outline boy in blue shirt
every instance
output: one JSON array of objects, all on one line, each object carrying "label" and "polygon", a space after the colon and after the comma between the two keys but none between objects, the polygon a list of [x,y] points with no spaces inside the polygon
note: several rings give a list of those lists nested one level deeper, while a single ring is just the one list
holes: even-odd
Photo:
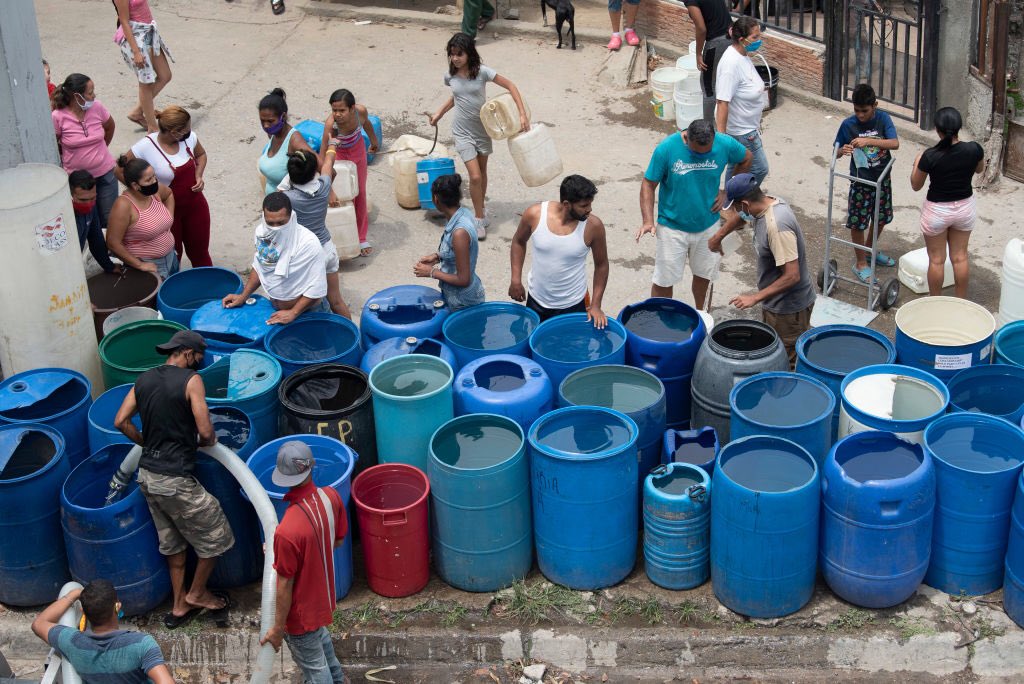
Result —
[{"label": "boy in blue shirt", "polygon": [[[836,157],[851,155],[850,174],[860,179],[876,182],[890,159],[890,152],[899,148],[899,142],[894,124],[889,114],[878,109],[875,92],[869,84],[862,83],[856,86],[853,92],[854,115],[847,118],[841,123],[834,142],[840,146]],[[868,260],[873,243],[871,227],[874,215],[876,188],[859,182],[851,182],[848,198],[848,215],[847,226],[856,245],[853,272],[863,282],[867,282],[870,275]],[[879,236],[884,227],[893,221],[891,172],[880,186],[879,212],[877,231]],[[895,267],[895,259],[878,251],[875,266]]]}]

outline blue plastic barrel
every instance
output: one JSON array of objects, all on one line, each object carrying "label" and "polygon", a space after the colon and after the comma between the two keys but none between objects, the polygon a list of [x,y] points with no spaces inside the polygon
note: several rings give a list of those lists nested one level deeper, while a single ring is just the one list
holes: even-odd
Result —
[{"label": "blue plastic barrel", "polygon": [[617,317],[627,331],[626,352],[626,363],[648,371],[660,379],[665,387],[667,410],[667,427],[682,429],[690,427],[691,403],[691,382],[696,356],[707,334],[706,325],[697,311],[685,303],[669,298],[650,298],[639,303],[626,306]]},{"label": "blue plastic barrel", "polygon": [[446,157],[427,157],[416,162],[416,169],[420,207],[426,210],[437,210],[432,200],[432,184],[436,178],[455,173],[455,164],[453,159]]},{"label": "blue plastic barrel", "polygon": [[384,289],[371,296],[364,304],[360,318],[361,343],[364,349],[384,340],[395,337],[437,338],[441,339],[443,322],[449,314],[439,290],[419,285],[401,285]]},{"label": "blue plastic barrel", "polygon": [[157,532],[146,501],[134,478],[113,503],[105,506],[109,483],[133,444],[112,444],[103,448],[74,469],[64,484],[60,498],[63,533],[72,578],[83,585],[95,579],[108,579],[114,586],[126,616],[146,614],[159,606],[171,591],[167,560],[160,554]]},{"label": "blue plastic barrel", "polygon": [[165,320],[171,320],[190,327],[193,314],[202,306],[212,301],[220,302],[226,295],[241,293],[243,286],[242,278],[232,270],[211,266],[209,267],[196,267],[180,271],[163,281],[157,293],[157,308]]},{"label": "blue plastic barrel", "polygon": [[1003,418],[1014,424],[1019,424],[1024,416],[1024,367],[999,363],[991,365],[977,366],[959,372],[950,379],[947,384],[950,395],[950,410],[986,414]]},{"label": "blue plastic barrel", "polygon": [[455,355],[447,345],[438,340],[429,338],[423,339],[415,337],[393,337],[370,346],[364,353],[359,367],[368,375],[377,364],[391,357],[408,354],[419,354],[436,356],[446,361],[455,369],[459,368]]},{"label": "blue plastic barrel", "polygon": [[208,346],[204,355],[204,368],[209,366],[232,353],[241,349],[262,349],[264,338],[274,328],[266,322],[275,312],[270,300],[258,295],[253,295],[242,306],[228,309],[223,307],[219,300],[206,303],[199,307],[191,318],[190,328],[202,335]]},{"label": "blue plastic barrel", "polygon": [[509,354],[529,357],[529,337],[540,324],[539,315],[527,307],[513,302],[486,302],[453,313],[443,322],[442,331],[445,341],[456,356],[459,368],[475,359],[494,354]]},{"label": "blue plastic barrel", "polygon": [[1016,321],[1004,325],[996,334],[994,340],[994,354],[993,363],[1006,364],[1018,366],[1024,366],[1024,321]]},{"label": "blue plastic barrel", "polygon": [[1003,605],[1005,613],[1019,626],[1024,627],[1024,473],[1017,481],[1017,488],[1014,499],[1011,515],[1011,522],[1005,566],[1005,577],[1003,589]]},{"label": "blue plastic barrel", "polygon": [[636,442],[638,431],[635,423],[625,415],[611,409],[573,406],[555,410],[537,420],[529,432],[534,535],[538,565],[542,573],[551,581],[576,590],[594,590],[616,584],[629,575],[635,564],[637,547],[638,513]]},{"label": "blue plastic barrel", "polygon": [[705,583],[709,577],[710,513],[710,495],[711,481],[706,471],[696,466],[683,463],[672,463],[659,466],[646,476],[643,493],[644,544],[645,570],[650,581],[659,586],[674,590],[692,589]]},{"label": "blue plastic barrel", "polygon": [[532,565],[533,538],[529,488],[530,476],[523,431],[516,422],[504,416],[477,414],[457,417],[441,426],[431,438],[427,474],[430,482],[432,547],[435,569],[445,582],[461,590],[478,592],[495,591],[526,577]]},{"label": "blue plastic barrel", "polygon": [[956,297],[934,296],[910,301],[900,307],[896,315],[895,347],[898,363],[927,371],[946,383],[957,372],[962,369],[990,363],[993,339],[996,328],[995,318],[986,308],[974,302]]},{"label": "blue plastic barrel", "polygon": [[547,373],[554,387],[559,387],[562,381],[572,372],[590,366],[606,364],[623,364],[625,360],[625,349],[626,329],[614,319],[608,319],[607,328],[597,330],[584,312],[557,316],[542,323],[531,336],[529,341],[532,356]]},{"label": "blue plastic barrel", "polygon": [[244,412],[251,419],[254,444],[260,446],[277,437],[280,408],[277,391],[282,378],[281,368],[277,360],[262,351],[243,349],[233,353],[200,372],[205,385],[206,399],[209,406],[231,406]]},{"label": "blue plastic barrel", "polygon": [[66,453],[71,469],[89,456],[88,429],[88,415],[92,402],[90,381],[79,372],[61,368],[40,368],[16,374],[0,383],[0,424],[20,424],[37,423],[51,426],[64,436]]},{"label": "blue plastic barrel", "polygon": [[764,372],[746,379],[734,386],[729,397],[731,410],[730,435],[733,440],[750,435],[773,435],[789,439],[803,446],[814,457],[820,469],[832,445],[832,418],[836,401],[828,387],[814,378],[790,372]]},{"label": "blue plastic barrel", "polygon": [[324,125],[323,121],[305,119],[294,125],[294,129],[299,133],[314,152],[319,153],[321,147],[324,130]]},{"label": "blue plastic barrel", "polygon": [[796,612],[809,601],[813,593],[817,566],[820,495],[819,472],[816,462],[806,449],[787,439],[771,436],[752,436],[731,441],[719,453],[712,492],[711,559],[712,586],[718,601],[735,612],[757,618],[776,618]]},{"label": "blue plastic barrel", "polygon": [[838,400],[842,381],[848,373],[866,366],[894,363],[896,356],[895,347],[886,336],[865,326],[836,324],[816,327],[805,332],[797,339],[795,372],[815,378],[825,384],[837,399],[833,412],[832,429],[832,439],[836,438],[838,428],[840,405]]},{"label": "blue plastic barrel", "polygon": [[685,463],[701,467],[711,478],[720,448],[715,428],[705,427],[698,430],[675,430],[669,429],[664,432],[662,446],[662,464]]},{"label": "blue plastic barrel", "polygon": [[[94,453],[108,444],[129,443],[130,441],[123,433],[114,426],[115,417],[129,391],[133,388],[134,384],[125,384],[110,389],[105,392],[93,402],[88,411],[88,442],[89,454]],[[141,420],[138,413],[132,418],[136,428],[141,431]]]},{"label": "blue plastic barrel", "polygon": [[935,516],[931,560],[924,582],[930,586],[950,594],[982,595],[995,591],[1002,586],[1012,503],[1024,461],[1024,432],[1001,418],[969,413],[952,413],[930,423],[924,434],[924,446],[934,460],[937,483]]},{"label": "blue plastic barrel", "polygon": [[834,446],[825,462],[822,477],[822,519],[820,539],[820,566],[826,582],[839,597],[855,605],[870,608],[885,608],[899,604],[913,596],[925,575],[930,560],[935,502],[935,473],[932,460],[920,445],[899,438],[889,432],[866,431],[847,436]]},{"label": "blue plastic barrel", "polygon": [[[382,123],[380,117],[373,115],[369,115],[368,119],[374,132],[378,142],[378,150],[384,150],[384,142],[382,130]],[[372,163],[376,155],[368,151],[371,144],[370,139],[364,129],[360,128],[361,135],[367,148],[367,164]]]},{"label": "blue plastic barrel", "polygon": [[476,413],[491,413],[511,418],[527,433],[535,420],[554,408],[554,389],[546,373],[535,361],[521,356],[506,354],[498,354],[477,359],[469,363],[459,371],[453,384],[454,413],[458,416]]},{"label": "blue plastic barrel", "polygon": [[838,439],[863,430],[889,431],[916,443],[923,443],[924,430],[933,421],[945,414],[949,401],[949,391],[941,380],[926,371],[898,364],[885,364],[861,368],[848,374],[841,384],[839,400],[841,404]]},{"label": "blue plastic barrel", "polygon": [[67,560],[59,518],[60,489],[70,470],[65,452],[65,441],[59,432],[50,426],[38,424],[0,425],[0,497],[3,512],[0,516],[0,603],[17,606],[35,606],[54,601],[62,585],[69,580]]},{"label": "blue plastic barrel", "polygon": [[[351,449],[332,437],[304,434],[278,438],[261,446],[247,460],[246,465],[255,474],[271,500],[280,522],[289,504],[283,499],[288,490],[273,483],[271,478],[276,462],[277,452],[281,445],[289,441],[301,441],[309,447],[314,456],[313,481],[318,487],[332,487],[338,492],[343,503],[348,508],[351,489],[350,477],[358,457]],[[351,589],[353,573],[352,546],[352,534],[347,534],[342,545],[334,549],[335,588],[337,601],[343,598]],[[349,517],[350,531],[354,522]]]},{"label": "blue plastic barrel", "polygon": [[616,410],[626,415],[636,423],[638,430],[637,442],[638,458],[638,501],[642,504],[645,478],[660,461],[663,437],[665,430],[666,400],[664,387],[659,379],[645,370],[623,365],[601,365],[574,371],[563,380],[558,390],[559,406],[598,406]]},{"label": "blue plastic barrel", "polygon": [[284,376],[311,365],[322,363],[335,363],[358,366],[362,356],[358,327],[350,320],[336,314],[319,312],[304,314],[288,325],[274,326],[264,339],[264,349],[281,364]]},{"label": "blue plastic barrel", "polygon": [[372,397],[379,463],[403,463],[414,466],[426,472],[430,439],[437,428],[454,417],[452,392],[453,370],[445,361],[436,357],[412,354],[392,358],[377,365],[369,375]]}]

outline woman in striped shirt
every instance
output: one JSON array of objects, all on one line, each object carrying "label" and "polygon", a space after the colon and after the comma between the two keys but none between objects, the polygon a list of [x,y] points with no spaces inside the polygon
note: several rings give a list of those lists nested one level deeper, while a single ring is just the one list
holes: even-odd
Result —
[{"label": "woman in striped shirt", "polygon": [[149,163],[141,159],[128,159],[122,155],[118,162],[126,189],[116,200],[110,214],[107,235],[107,246],[126,266],[153,273],[164,279],[177,272],[179,267],[171,229],[174,211],[174,197],[169,187],[159,184],[154,170]]}]

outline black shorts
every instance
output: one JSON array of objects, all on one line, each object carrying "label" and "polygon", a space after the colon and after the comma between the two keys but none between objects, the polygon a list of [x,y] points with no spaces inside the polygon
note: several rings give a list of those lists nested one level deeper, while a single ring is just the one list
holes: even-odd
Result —
[{"label": "black shorts", "polygon": [[559,309],[552,309],[544,307],[538,304],[529,294],[526,302],[526,306],[538,314],[542,323],[549,319],[559,315],[575,313],[586,313],[586,297],[578,303],[567,308]]}]

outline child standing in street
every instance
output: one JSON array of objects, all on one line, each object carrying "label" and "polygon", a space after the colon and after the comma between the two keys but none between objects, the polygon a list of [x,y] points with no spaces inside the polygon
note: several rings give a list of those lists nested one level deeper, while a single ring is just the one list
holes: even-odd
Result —
[{"label": "child standing in street", "polygon": [[[839,145],[838,157],[851,155],[850,175],[862,180],[876,182],[890,160],[891,152],[899,148],[899,142],[894,124],[889,114],[878,109],[876,95],[871,85],[862,83],[856,86],[853,92],[854,115],[847,118],[840,125],[834,143]],[[860,281],[867,283],[871,273],[868,260],[873,244],[872,225],[874,214],[876,188],[860,182],[851,182],[848,199],[848,226],[854,243],[855,259],[852,270]],[[880,185],[878,224],[877,229],[878,236],[893,219],[891,172]],[[894,267],[896,260],[878,250],[875,266]]]}]

